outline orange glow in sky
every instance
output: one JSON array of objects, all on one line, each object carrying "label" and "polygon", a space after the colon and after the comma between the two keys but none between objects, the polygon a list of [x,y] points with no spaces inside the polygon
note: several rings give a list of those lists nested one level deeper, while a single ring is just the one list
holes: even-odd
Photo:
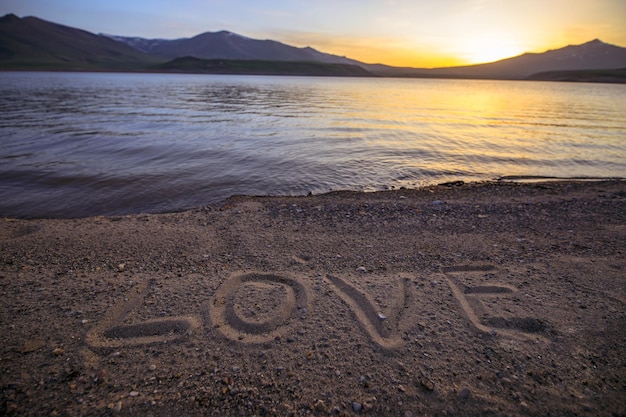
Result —
[{"label": "orange glow in sky", "polygon": [[[364,0],[361,9],[366,16],[370,7],[378,6],[378,12],[361,23],[364,29],[354,36],[356,23],[350,23],[334,34],[320,33],[308,34],[308,39],[302,32],[292,31],[283,33],[282,39],[297,45],[313,44],[317,48],[326,52],[343,55],[369,63],[383,63],[396,66],[435,67],[465,65],[490,62],[519,55],[525,52],[541,52],[574,44],[580,44],[598,38],[608,43],[626,46],[626,0],[533,0],[513,1],[491,0],[440,0],[436,1]],[[357,14],[354,20],[360,20]]]},{"label": "orange glow in sky", "polygon": [[13,13],[21,17],[32,15],[47,20],[97,33],[169,39],[194,36],[204,32],[226,30],[251,38],[276,40],[290,45],[302,47],[310,46],[320,51],[347,57],[368,63],[431,68],[489,62],[529,52],[541,52],[573,44],[580,44],[598,38],[608,43],[626,47],[626,0],[314,0],[179,0],[175,1],[149,0],[111,0],[103,1],[65,0],[20,0],[16,1],[0,1],[0,15]]}]

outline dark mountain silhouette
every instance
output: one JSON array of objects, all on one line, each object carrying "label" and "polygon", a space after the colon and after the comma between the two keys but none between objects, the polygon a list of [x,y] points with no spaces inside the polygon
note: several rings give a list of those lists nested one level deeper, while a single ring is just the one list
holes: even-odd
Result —
[{"label": "dark mountain silhouette", "polygon": [[114,36],[111,37],[147,53],[170,59],[185,56],[190,56],[207,59],[247,59],[297,61],[310,61],[359,65],[372,73],[382,76],[464,78],[525,79],[537,73],[550,71],[610,69],[626,67],[626,49],[605,43],[597,39],[581,45],[570,46],[541,53],[526,53],[519,56],[485,64],[444,68],[427,69],[413,68],[401,68],[377,64],[367,64],[344,57],[323,53],[311,48],[298,48],[269,40],[256,40],[225,31],[213,33],[209,32],[190,38],[172,40],[135,38]]},{"label": "dark mountain silhouette", "polygon": [[158,62],[156,58],[107,37],[97,35],[78,29],[53,23],[33,17],[20,18],[12,14],[0,18],[0,68],[84,69],[116,68],[123,69]]},{"label": "dark mountain silhouette", "polygon": [[571,45],[563,48],[552,50],[542,53],[528,53],[515,57],[487,64],[471,67],[450,68],[436,71],[440,73],[453,74],[458,71],[477,77],[502,78],[526,78],[536,73],[549,71],[614,69],[626,67],[626,48],[610,45],[597,39],[580,45]]},{"label": "dark mountain silhouette", "polygon": [[[244,67],[270,71],[268,61],[299,62],[313,62],[345,66],[331,69],[318,67],[316,71],[327,73],[335,71],[343,74],[366,75],[348,66],[357,65],[373,75],[397,77],[465,78],[506,79],[551,79],[588,80],[620,82],[622,72],[613,72],[611,76],[597,70],[617,70],[626,68],[626,48],[608,44],[597,39],[580,45],[573,45],[541,53],[530,53],[486,64],[432,69],[395,67],[379,64],[367,64],[344,57],[321,52],[309,47],[299,48],[271,40],[252,39],[226,31],[204,33],[191,38],[169,40],[136,38],[108,35],[97,35],[81,30],[49,22],[33,17],[21,18],[11,14],[0,18],[0,69],[57,69],[76,70],[191,71],[194,66],[201,72],[207,72],[207,66],[212,66],[211,71],[234,71],[239,74]],[[219,68],[212,63],[202,60],[263,60],[265,63],[241,65],[231,62]],[[176,61],[173,65],[157,65],[169,60],[192,56],[201,60]],[[296,68],[314,68],[291,64],[278,71],[292,71]],[[579,71],[575,76],[571,71]]]},{"label": "dark mountain silhouette", "polygon": [[261,40],[249,38],[227,31],[203,33],[191,38],[184,38],[171,40],[161,39],[151,39],[106,35],[115,40],[122,42],[143,52],[163,58],[170,59],[188,56],[205,59],[224,59],[293,61],[309,61],[338,64],[363,64],[360,62],[343,57],[320,52],[310,47],[301,48],[295,47],[271,40]]},{"label": "dark mountain silhouette", "polygon": [[406,76],[470,78],[505,79],[526,79],[537,73],[560,71],[589,70],[617,69],[626,67],[626,48],[608,44],[597,39],[580,45],[573,45],[541,53],[527,53],[514,57],[490,63],[468,66],[428,69],[430,70],[409,68],[380,67],[376,70],[369,70],[381,75],[392,76]]}]

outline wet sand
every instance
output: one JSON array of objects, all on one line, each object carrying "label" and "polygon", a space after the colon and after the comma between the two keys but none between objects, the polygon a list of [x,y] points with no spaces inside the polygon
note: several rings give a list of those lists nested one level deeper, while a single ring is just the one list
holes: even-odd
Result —
[{"label": "wet sand", "polygon": [[466,416],[625,415],[626,345],[626,181],[599,182],[505,183],[462,184],[374,193],[341,192],[307,197],[233,197],[219,204],[179,213],[72,219],[0,220],[0,335],[1,341],[0,414],[31,415],[321,415]]}]

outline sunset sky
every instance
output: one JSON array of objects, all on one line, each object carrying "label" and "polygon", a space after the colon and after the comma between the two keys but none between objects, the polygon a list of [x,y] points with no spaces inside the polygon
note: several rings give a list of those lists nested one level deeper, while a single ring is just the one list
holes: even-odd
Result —
[{"label": "sunset sky", "polygon": [[173,38],[190,37],[209,31],[228,30],[251,38],[271,39],[299,47],[310,46],[324,52],[347,56],[368,63],[383,63],[396,66],[435,67],[487,62],[518,55],[524,52],[540,52],[572,44],[579,44],[598,38],[608,43],[626,47],[626,0],[272,0],[115,0],[97,1],[75,0],[0,0],[0,15],[13,13],[21,17],[32,16],[94,32],[129,36]]}]

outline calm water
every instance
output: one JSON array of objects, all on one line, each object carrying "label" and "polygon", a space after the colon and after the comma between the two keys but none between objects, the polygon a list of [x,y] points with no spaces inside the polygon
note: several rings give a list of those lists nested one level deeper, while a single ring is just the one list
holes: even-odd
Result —
[{"label": "calm water", "polygon": [[580,84],[528,82],[181,75],[41,73],[0,73],[0,215],[57,217],[171,211],[216,202],[234,194],[273,195],[297,195],[343,189],[364,190],[419,186],[455,180],[487,180],[505,176],[588,177],[626,177],[626,85]]}]

